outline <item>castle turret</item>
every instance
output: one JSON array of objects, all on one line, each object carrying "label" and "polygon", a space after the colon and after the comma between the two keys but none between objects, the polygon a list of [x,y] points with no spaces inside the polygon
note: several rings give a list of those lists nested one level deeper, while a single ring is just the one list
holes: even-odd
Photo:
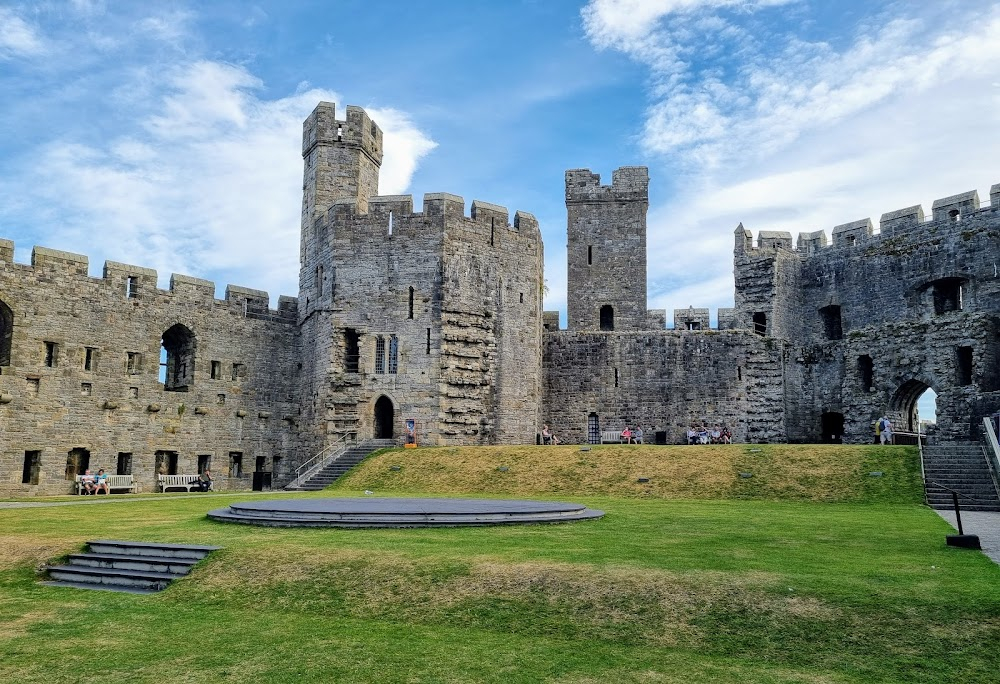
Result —
[{"label": "castle turret", "polygon": [[566,172],[566,199],[568,218],[568,321],[570,330],[641,330],[647,328],[646,295],[646,217],[648,206],[648,171],[646,167],[622,167],[614,171],[611,186],[600,185],[600,176],[587,170],[570,170]]}]

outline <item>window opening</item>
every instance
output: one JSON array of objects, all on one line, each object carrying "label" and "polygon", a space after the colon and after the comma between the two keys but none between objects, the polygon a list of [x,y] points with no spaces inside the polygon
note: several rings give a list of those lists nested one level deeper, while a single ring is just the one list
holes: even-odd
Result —
[{"label": "window opening", "polygon": [[85,349],[84,366],[84,370],[91,371],[96,370],[96,348],[86,347]]},{"label": "window opening", "polygon": [[129,387],[128,392],[128,397],[132,399],[137,399],[138,397],[138,387]]},{"label": "window opening", "polygon": [[394,221],[394,214],[390,210],[388,218],[388,235],[391,236],[393,235]]},{"label": "window opening", "polygon": [[867,392],[872,390],[874,378],[874,370],[872,357],[868,355],[863,355],[858,357],[858,367],[862,389]]},{"label": "window opening", "polygon": [[217,394],[217,399],[216,403],[219,405],[224,405],[226,402],[226,395],[223,393],[219,393],[221,394]]},{"label": "window opening", "polygon": [[954,209],[950,211],[948,215],[951,222],[958,222],[960,218],[960,210]]},{"label": "window opening", "polygon": [[737,370],[737,377],[738,381],[742,381],[742,369],[738,365]]},{"label": "window opening", "polygon": [[70,481],[75,480],[77,475],[83,475],[90,466],[90,454],[89,450],[82,448],[75,448],[70,450],[67,456],[65,475],[65,479]]},{"label": "window opening", "polygon": [[242,477],[242,462],[243,456],[242,452],[229,452],[229,477],[236,478]]},{"label": "window opening", "polygon": [[39,394],[40,386],[40,378],[27,378],[26,381],[27,393],[31,396],[36,396]]},{"label": "window opening", "polygon": [[195,336],[185,325],[176,324],[163,333],[161,344],[161,362],[164,390],[186,392],[193,383],[195,350]]},{"label": "window opening", "polygon": [[767,318],[765,312],[757,312],[752,315],[753,331],[759,335],[766,335],[767,331]]},{"label": "window opening", "polygon": [[255,460],[255,472],[264,472],[266,465],[266,456],[258,456]]},{"label": "window opening", "polygon": [[491,218],[490,246],[495,246],[495,218]]},{"label": "window opening", "polygon": [[177,475],[177,470],[178,454],[174,451],[169,451],[157,450],[154,456],[154,466],[156,475]]},{"label": "window opening", "polygon": [[116,474],[121,475],[128,475],[132,474],[133,456],[131,452],[119,452],[117,458],[117,465]]},{"label": "window opening", "polygon": [[57,364],[58,345],[53,342],[45,341],[45,358],[44,362],[46,367],[55,367]]},{"label": "window opening", "polygon": [[935,313],[940,314],[946,313],[952,311],[959,311],[963,309],[963,289],[962,280],[957,278],[947,278],[933,282],[933,294]]},{"label": "window opening", "polygon": [[324,273],[324,268],[322,264],[321,264],[316,267],[315,274],[315,289],[318,296],[322,296],[323,291]]},{"label": "window opening", "polygon": [[26,484],[35,485],[39,484],[40,467],[41,455],[41,451],[33,450],[35,451],[25,451],[22,472],[22,484]]},{"label": "window opening", "polygon": [[426,354],[430,355],[431,351],[431,328],[426,328]]},{"label": "window opening", "polygon": [[618,367],[614,368],[614,387],[619,387],[619,372]]},{"label": "window opening", "polygon": [[601,331],[614,331],[614,313],[612,305],[604,305],[600,308],[599,317],[599,326]]},{"label": "window opening", "polygon": [[244,377],[245,377],[245,364],[239,363],[233,363],[231,378],[232,381],[237,381]]},{"label": "window opening", "polygon": [[13,311],[2,301],[0,301],[0,366],[10,366],[13,325]]},{"label": "window opening", "polygon": [[92,396],[92,383],[81,383],[81,396]]},{"label": "window opening", "polygon": [[587,261],[588,265],[592,265],[593,255],[593,245],[588,245],[587,257]]},{"label": "window opening", "polygon": [[138,374],[140,369],[140,362],[141,358],[139,353],[135,352],[126,352],[126,374],[133,375]]},{"label": "window opening", "polygon": [[200,475],[206,471],[211,469],[211,455],[207,454],[198,455],[197,472]]},{"label": "window opening", "polygon": [[524,302],[524,294],[525,293],[521,292],[519,294],[519,303],[523,304]]},{"label": "window opening", "polygon": [[127,276],[127,298],[137,298],[139,290],[139,278],[136,276]]},{"label": "window opening", "polygon": [[819,309],[819,311],[823,324],[826,337],[829,340],[841,340],[843,336],[841,309],[840,305],[830,305]]},{"label": "window opening", "polygon": [[962,346],[957,349],[958,385],[971,385],[973,381],[973,349],[969,346]]},{"label": "window opening", "polygon": [[686,324],[686,329],[695,331],[701,330],[701,323],[696,321],[688,321]]},{"label": "window opening", "polygon": [[398,369],[398,339],[396,335],[391,335],[389,341],[389,347],[388,370],[388,374],[396,374]]},{"label": "window opening", "polygon": [[221,363],[220,361],[213,360],[211,363],[211,379],[221,379],[222,376]]},{"label": "window opening", "polygon": [[408,310],[408,318],[413,320],[414,316],[414,295],[415,291],[413,287],[409,287]]},{"label": "window opening", "polygon": [[380,335],[376,337],[375,344],[375,374],[385,374],[385,338]]},{"label": "window opening", "polygon": [[854,246],[856,241],[856,237],[853,235],[848,235],[844,238],[847,246]]},{"label": "window opening", "polygon": [[359,373],[359,335],[355,329],[347,328],[344,332],[344,344],[345,348],[344,365],[344,371],[348,373]]}]

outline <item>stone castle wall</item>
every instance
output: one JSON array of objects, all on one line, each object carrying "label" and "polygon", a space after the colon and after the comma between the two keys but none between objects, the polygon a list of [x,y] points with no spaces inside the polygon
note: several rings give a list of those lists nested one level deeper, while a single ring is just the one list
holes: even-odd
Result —
[{"label": "stone castle wall", "polygon": [[[156,271],[107,261],[102,278],[89,277],[87,257],[35,247],[31,266],[13,262],[13,243],[0,240],[0,300],[12,314],[12,335],[9,341],[9,365],[0,365],[0,493],[26,495],[70,493],[72,482],[66,478],[70,451],[89,450],[89,468],[116,473],[120,454],[131,454],[130,470],[143,491],[154,491],[157,452],[175,452],[177,474],[197,473],[198,457],[208,457],[219,488],[248,488],[259,458],[262,470],[273,470],[280,481],[297,455],[296,424],[298,420],[296,300],[282,297],[278,311],[267,310],[268,293],[230,286],[224,300],[214,299],[214,283],[181,275],[172,276],[170,290],[157,289]],[[166,391],[160,377],[161,336],[178,323],[194,333],[193,360],[184,370],[186,391]],[[242,477],[229,477],[231,454],[241,454]],[[25,452],[38,452],[39,461],[34,473],[24,471]]]}]

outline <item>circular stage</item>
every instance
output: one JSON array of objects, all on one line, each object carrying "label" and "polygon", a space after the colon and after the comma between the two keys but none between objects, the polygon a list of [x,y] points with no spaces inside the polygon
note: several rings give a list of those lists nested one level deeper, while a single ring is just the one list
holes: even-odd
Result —
[{"label": "circular stage", "polygon": [[500,525],[568,522],[598,518],[604,515],[603,511],[589,509],[581,504],[539,501],[438,498],[320,498],[314,499],[272,500],[234,503],[227,508],[210,511],[207,516],[218,521],[277,527],[338,527],[383,528]]}]

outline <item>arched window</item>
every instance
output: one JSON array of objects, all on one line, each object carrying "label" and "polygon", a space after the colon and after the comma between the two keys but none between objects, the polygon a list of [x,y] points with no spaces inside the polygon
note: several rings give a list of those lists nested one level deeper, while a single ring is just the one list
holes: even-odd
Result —
[{"label": "arched window", "polygon": [[13,326],[13,311],[2,301],[0,301],[0,366],[10,366]]},{"label": "arched window", "polygon": [[185,326],[181,324],[176,324],[163,333],[162,340],[161,367],[162,367],[161,378],[164,384],[164,390],[185,392],[193,384],[195,351],[196,346],[194,334]]},{"label": "arched window", "polygon": [[612,305],[603,305],[600,310],[600,330],[605,331],[614,331],[614,311]]}]

